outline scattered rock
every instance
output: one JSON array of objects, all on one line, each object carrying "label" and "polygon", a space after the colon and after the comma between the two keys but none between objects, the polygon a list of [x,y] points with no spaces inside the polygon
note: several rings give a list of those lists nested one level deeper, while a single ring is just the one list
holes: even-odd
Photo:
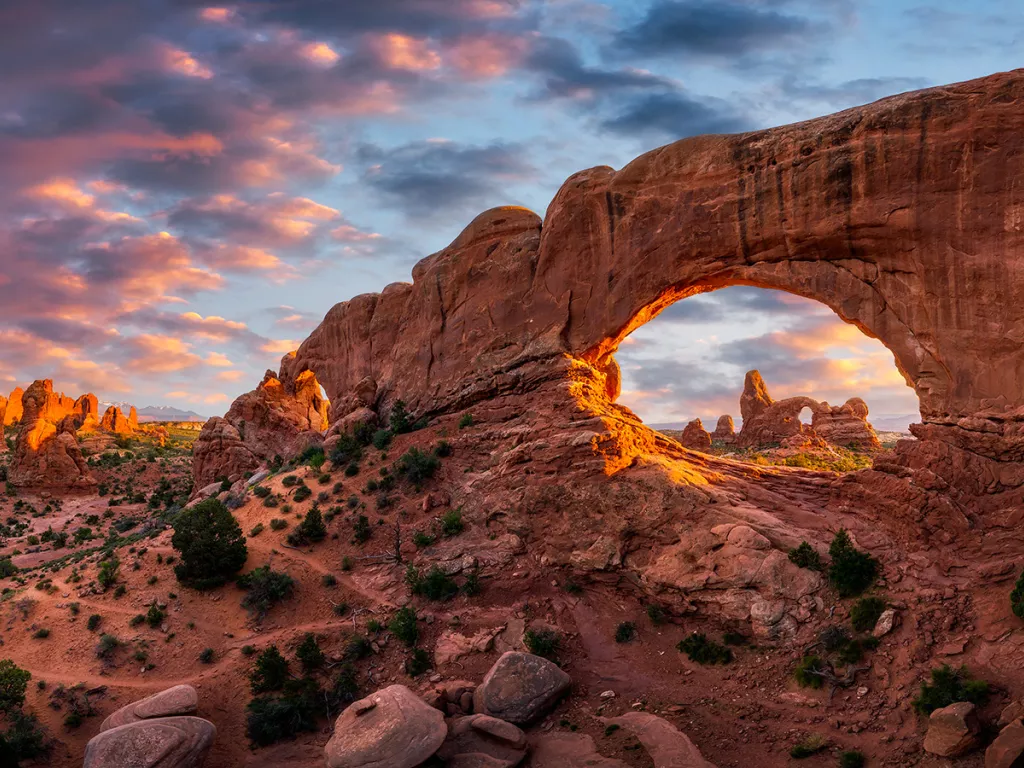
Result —
[{"label": "scattered rock", "polygon": [[876,622],[871,635],[876,638],[880,638],[890,633],[898,625],[898,615],[895,609],[891,608],[887,608],[881,614]]},{"label": "scattered rock", "polygon": [[1014,768],[1020,764],[1019,759],[1024,752],[1024,723],[1019,719],[1015,719],[1004,727],[996,738],[985,752],[985,768]]},{"label": "scattered rock", "polygon": [[934,711],[930,716],[928,729],[924,742],[925,751],[943,757],[958,757],[964,755],[976,746],[980,727],[975,710],[975,705],[967,702],[958,702]]},{"label": "scattered rock", "polygon": [[515,725],[489,716],[478,714],[454,719],[450,725],[448,737],[437,754],[449,768],[513,768],[521,763],[525,757],[527,743],[525,734]]},{"label": "scattered rock", "polygon": [[337,719],[333,735],[324,748],[327,768],[415,768],[435,753],[445,740],[447,733],[443,714],[428,705],[404,685],[392,685],[350,705]]},{"label": "scattered rock", "polygon": [[504,720],[519,725],[530,723],[547,712],[571,687],[571,678],[554,663],[529,653],[507,652],[499,658],[474,693],[474,711]]}]

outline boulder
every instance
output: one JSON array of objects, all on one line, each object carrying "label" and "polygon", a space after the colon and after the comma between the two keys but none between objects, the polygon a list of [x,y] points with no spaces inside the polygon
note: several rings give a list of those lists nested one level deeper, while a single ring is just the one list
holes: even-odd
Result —
[{"label": "boulder", "polygon": [[607,720],[608,724],[614,724],[627,729],[633,733],[653,760],[655,768],[716,768],[712,763],[704,759],[701,753],[689,738],[666,720],[651,714],[639,712],[627,712],[621,716]]},{"label": "boulder", "polygon": [[516,725],[485,715],[475,714],[467,717],[455,718],[450,725],[447,739],[437,754],[448,768],[513,768],[521,763],[526,755],[527,740],[525,735]]},{"label": "boulder", "polygon": [[812,414],[812,427],[817,435],[828,443],[838,446],[860,450],[871,450],[881,448],[881,444],[872,426],[867,420],[868,406],[861,398],[855,397],[849,399],[844,405],[832,407],[825,401]]},{"label": "boulder", "polygon": [[1019,719],[1015,719],[1004,727],[985,752],[984,768],[1015,768],[1021,764],[1019,759],[1024,753],[1024,723]]},{"label": "boulder", "polygon": [[618,759],[604,757],[597,751],[594,741],[589,735],[556,731],[538,735],[531,740],[530,759],[529,764],[530,768],[628,768],[626,763]]},{"label": "boulder", "polygon": [[684,447],[700,451],[706,451],[711,447],[712,437],[704,428],[700,418],[696,418],[688,423],[682,432],[679,441]]},{"label": "boulder", "polygon": [[969,752],[977,745],[980,726],[976,713],[974,704],[967,702],[958,702],[946,707],[935,710],[929,718],[929,725],[923,745],[926,751],[937,756],[951,758],[959,757]]},{"label": "boulder", "polygon": [[895,609],[891,608],[886,608],[880,615],[872,631],[873,638],[880,638],[890,633],[898,625],[898,615]]},{"label": "boulder", "polygon": [[130,723],[150,719],[194,714],[198,708],[198,694],[191,685],[182,684],[170,688],[120,708],[105,719],[100,728],[101,732]]},{"label": "boulder", "polygon": [[201,766],[216,737],[216,728],[211,722],[195,717],[168,717],[134,722],[103,731],[89,741],[86,747],[83,768],[197,768]]},{"label": "boulder", "polygon": [[350,705],[337,719],[333,735],[324,748],[327,768],[413,768],[424,762],[441,747],[447,735],[443,714],[428,705],[405,686],[392,685]]},{"label": "boulder", "polygon": [[125,435],[131,435],[134,431],[130,424],[128,419],[118,407],[112,405],[107,408],[100,422],[101,429],[114,434]]},{"label": "boulder", "polygon": [[519,725],[528,724],[545,714],[571,687],[571,678],[555,664],[545,659],[528,653],[507,652],[498,659],[474,693],[474,712],[485,714]]}]

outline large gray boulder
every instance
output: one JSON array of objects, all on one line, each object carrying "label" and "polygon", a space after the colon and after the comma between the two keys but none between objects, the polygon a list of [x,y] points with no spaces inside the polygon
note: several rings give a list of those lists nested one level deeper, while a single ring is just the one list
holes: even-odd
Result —
[{"label": "large gray boulder", "polygon": [[90,740],[86,748],[83,768],[197,768],[201,766],[216,736],[216,728],[211,722],[195,717],[168,717],[133,722],[103,731]]},{"label": "large gray boulder", "polygon": [[101,732],[130,723],[150,719],[194,714],[198,708],[198,694],[192,686],[183,684],[175,686],[120,708],[105,719],[100,728]]},{"label": "large gray boulder", "polygon": [[502,655],[490,670],[474,693],[474,711],[519,725],[528,724],[547,713],[550,709],[571,687],[571,678],[555,664],[535,655],[510,651]]}]

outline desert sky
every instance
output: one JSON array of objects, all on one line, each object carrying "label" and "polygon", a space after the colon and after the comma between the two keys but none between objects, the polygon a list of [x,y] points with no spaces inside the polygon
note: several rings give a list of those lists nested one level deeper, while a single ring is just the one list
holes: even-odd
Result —
[{"label": "desert sky", "polygon": [[[567,175],[593,165],[622,166],[641,152],[689,135],[756,129],[806,119],[899,92],[1008,70],[1019,64],[1024,19],[1007,0],[846,2],[842,0],[371,0],[250,0],[221,6],[174,0],[5,0],[0,9],[0,391],[47,376],[68,393],[92,391],[104,399],[221,413],[307,334],[333,304],[409,277],[413,263],[448,244],[476,213],[498,204],[521,204],[541,213]],[[736,412],[744,370],[761,368],[775,397],[806,394],[835,403],[857,394],[869,401],[874,421],[892,427],[913,420],[917,400],[901,379],[887,350],[814,302],[775,292],[735,287],[681,302],[630,337],[617,355],[625,376],[622,400],[653,424]]]}]

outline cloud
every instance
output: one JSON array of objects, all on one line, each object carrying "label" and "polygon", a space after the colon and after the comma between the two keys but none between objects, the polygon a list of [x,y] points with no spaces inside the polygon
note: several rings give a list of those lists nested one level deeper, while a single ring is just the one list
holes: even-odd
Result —
[{"label": "cloud", "polygon": [[467,145],[445,140],[430,140],[410,143],[387,149],[374,145],[361,145],[357,156],[367,167],[363,175],[363,181],[385,199],[413,217],[434,216],[440,208],[448,212],[472,209],[474,213],[491,205],[509,203],[506,185],[532,179],[537,172],[527,158],[526,148],[518,144],[498,142],[482,146]]},{"label": "cloud", "polygon": [[733,133],[751,129],[753,125],[748,118],[737,113],[729,103],[723,100],[707,97],[694,97],[681,92],[673,92],[648,94],[625,102],[617,113],[602,120],[600,125],[606,130],[628,136],[643,136],[647,135],[675,139],[704,134]]},{"label": "cloud", "polygon": [[685,56],[731,63],[753,52],[782,50],[806,45],[808,38],[822,31],[815,23],[803,16],[732,0],[658,0],[648,8],[643,18],[633,26],[620,31],[615,37],[615,43],[619,50],[638,57]]}]

